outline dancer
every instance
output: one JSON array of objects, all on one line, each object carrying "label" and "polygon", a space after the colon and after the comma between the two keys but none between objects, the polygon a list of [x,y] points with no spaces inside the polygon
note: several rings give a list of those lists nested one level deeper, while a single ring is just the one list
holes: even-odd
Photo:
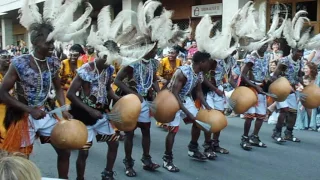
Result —
[{"label": "dancer", "polygon": [[[129,94],[136,94],[139,98],[142,104],[141,113],[139,117],[137,127],[141,128],[142,137],[142,141],[143,153],[141,161],[142,161],[144,170],[154,170],[160,167],[159,165],[155,163],[151,160],[150,151],[150,128],[151,122],[149,112],[149,105],[146,98],[151,87],[157,92],[161,91],[160,90],[156,76],[158,65],[158,61],[155,59],[153,59],[156,54],[157,45],[155,44],[154,48],[140,60],[137,62],[128,66],[123,67],[116,76],[115,83],[124,93]],[[132,158],[133,139],[134,135],[134,130],[129,132],[125,132],[124,149],[125,147],[125,158],[123,161],[125,165],[126,169],[126,175],[130,177],[136,176],[136,172],[133,168],[134,164],[134,160]],[[136,85],[135,84],[136,91],[133,90],[123,82],[124,78],[132,77]]]},{"label": "dancer", "polygon": [[[308,27],[302,34],[303,23],[311,21],[303,15],[308,13],[305,11],[298,11],[292,20],[287,20],[284,29],[283,34],[288,44],[291,48],[291,54],[281,59],[280,60],[276,70],[273,75],[273,82],[278,76],[282,76],[286,77],[292,86],[292,91],[291,93],[284,102],[278,102],[277,107],[280,111],[277,123],[273,133],[272,138],[278,142],[283,142],[287,140],[295,142],[300,142],[300,139],[294,137],[293,132],[293,128],[295,124],[297,115],[297,98],[295,92],[295,88],[299,83],[303,84],[302,79],[302,73],[303,63],[302,59],[304,51],[304,49],[317,49],[320,47],[319,40],[319,35],[314,36],[313,27]],[[281,137],[282,129],[285,121],[286,123],[286,129],[284,133],[284,138]],[[298,98],[303,98],[303,95]]]},{"label": "dancer", "polygon": [[[279,109],[279,113],[278,120],[276,126],[273,131],[274,131],[272,137],[276,142],[284,142],[287,140],[295,142],[300,142],[300,139],[293,136],[293,129],[296,122],[297,114],[297,108],[298,104],[295,92],[295,86],[298,85],[302,76],[301,70],[303,66],[301,59],[303,56],[303,50],[295,49],[293,48],[290,55],[280,59],[279,63],[276,70],[273,75],[274,80],[281,76],[286,77],[292,86],[292,91],[285,101],[281,102],[277,102],[277,109]],[[283,139],[281,135],[282,131],[282,127],[286,121],[286,129],[284,133],[285,135]]]},{"label": "dancer", "polygon": [[[20,22],[30,33],[30,40],[35,50],[29,55],[25,55],[14,57],[0,88],[1,100],[5,103],[8,108],[6,113],[5,124],[7,131],[7,135],[2,145],[2,149],[12,152],[22,152],[28,155],[31,153],[33,144],[38,134],[42,143],[50,143],[50,134],[57,121],[52,115],[46,113],[46,107],[45,103],[53,83],[56,94],[56,98],[61,106],[65,105],[65,98],[60,83],[60,79],[58,71],[60,68],[60,61],[56,58],[52,56],[54,48],[54,40],[65,41],[69,41],[75,36],[83,31],[78,31],[80,28],[85,29],[90,25],[91,19],[87,18],[92,10],[91,4],[87,3],[88,7],[83,17],[73,23],[65,20],[66,18],[74,13],[72,10],[67,13],[61,13],[62,9],[68,8],[76,9],[79,3],[75,1],[64,4],[55,4],[58,1],[52,0],[45,1],[43,18],[37,10],[38,8],[36,4],[31,4],[26,0],[21,10]],[[57,164],[59,178],[68,179],[69,161],[70,152],[67,150],[62,150],[54,147],[58,155]],[[8,92],[13,88],[17,83],[16,91],[18,98],[12,97]],[[72,116],[66,111],[62,112],[64,118],[68,119]],[[49,8],[54,4],[56,8]],[[69,24],[75,25],[67,28]],[[63,25],[57,28],[57,24]]]},{"label": "dancer", "polygon": [[[264,93],[264,89],[266,89],[266,79],[268,75],[268,64],[269,58],[266,52],[268,44],[264,44],[260,49],[251,53],[251,55],[247,56],[245,60],[245,65],[242,71],[241,76],[242,81],[240,85],[247,86],[249,87],[257,93],[258,103],[255,107],[251,107],[248,111],[244,113],[245,122],[244,123],[244,131],[240,145],[244,150],[250,150],[252,149],[251,145],[261,147],[267,147],[260,139],[258,135],[266,115],[267,106],[266,95],[262,93]],[[252,122],[255,117],[256,119],[253,133],[249,137],[249,133],[251,126]]]},{"label": "dancer", "polygon": [[198,140],[200,136],[201,130],[197,126],[195,122],[195,117],[198,111],[191,97],[191,93],[194,88],[197,92],[197,96],[206,109],[210,110],[211,108],[206,102],[203,96],[201,85],[203,79],[202,72],[207,73],[212,65],[209,61],[213,62],[210,58],[210,54],[201,52],[196,52],[193,57],[191,66],[182,66],[178,68],[170,82],[168,86],[169,90],[174,94],[178,101],[180,106],[181,111],[177,112],[173,121],[169,123],[169,130],[168,134],[166,138],[166,149],[163,158],[163,167],[172,172],[178,172],[179,168],[173,164],[173,152],[172,152],[175,136],[179,130],[179,126],[182,114],[183,112],[190,122],[193,123],[191,130],[191,140],[188,146],[188,155],[193,158],[202,161],[206,160],[207,158],[204,154],[199,151]]},{"label": "dancer", "polygon": [[[77,75],[71,85],[67,95],[72,103],[70,113],[77,119],[83,122],[87,126],[88,132],[88,137],[87,144],[79,151],[76,165],[77,169],[77,180],[84,180],[84,176],[86,163],[86,160],[89,154],[89,150],[92,145],[94,136],[98,142],[106,142],[108,146],[107,160],[106,167],[102,173],[102,180],[109,180],[113,179],[113,167],[116,159],[118,146],[118,141],[119,135],[115,133],[114,129],[110,123],[107,114],[105,113],[109,106],[108,97],[116,101],[120,98],[116,96],[110,97],[110,95],[114,95],[113,91],[111,87],[112,77],[115,68],[106,63],[106,58],[97,58],[92,62],[87,63],[77,70]],[[119,49],[115,43],[111,41],[106,41],[104,46],[110,49],[118,49],[113,53],[118,53]],[[79,97],[77,95],[77,91],[81,89]]]}]

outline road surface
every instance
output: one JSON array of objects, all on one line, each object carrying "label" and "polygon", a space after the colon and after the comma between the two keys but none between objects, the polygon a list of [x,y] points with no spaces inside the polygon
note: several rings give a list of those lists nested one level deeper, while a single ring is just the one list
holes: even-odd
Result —
[{"label": "road surface", "polygon": [[[190,130],[191,126],[182,124],[180,130],[177,135],[174,147],[174,162],[180,169],[180,173],[172,173],[161,167],[155,172],[148,172],[143,170],[140,159],[142,154],[141,141],[141,134],[139,128],[136,132],[134,142],[133,157],[135,160],[135,169],[137,173],[137,177],[133,178],[126,177],[124,173],[124,166],[122,162],[124,157],[123,146],[123,142],[120,142],[118,154],[114,169],[118,175],[114,177],[118,180],[136,179],[151,180],[201,180],[269,180],[319,180],[320,162],[320,133],[308,131],[295,131],[295,135],[301,139],[301,143],[286,142],[284,145],[275,144],[271,138],[273,125],[264,124],[260,133],[260,139],[267,144],[268,148],[255,148],[249,152],[242,150],[239,144],[243,130],[243,119],[237,118],[228,118],[229,125],[221,134],[221,146],[229,150],[230,155],[222,155],[218,154],[218,158],[214,161],[200,162],[190,159],[187,154],[187,146],[190,140]],[[57,177],[56,164],[56,153],[50,145],[41,145],[37,143],[34,148],[34,152],[31,158],[39,167],[44,177]],[[87,162],[86,175],[86,180],[101,180],[100,174],[105,166],[105,159],[107,147],[106,143],[95,143],[90,150],[90,154]],[[155,126],[155,122],[153,121],[151,136],[152,141],[151,150],[151,155],[155,162],[162,164],[162,158],[164,150],[165,131]],[[76,179],[76,173],[75,162],[77,155],[77,151],[72,152],[70,168],[69,179]],[[203,134],[200,139],[199,144],[203,144]]]}]

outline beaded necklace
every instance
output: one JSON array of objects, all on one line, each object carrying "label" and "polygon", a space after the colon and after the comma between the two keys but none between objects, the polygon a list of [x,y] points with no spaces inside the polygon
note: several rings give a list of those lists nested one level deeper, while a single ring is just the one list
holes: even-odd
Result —
[{"label": "beaded necklace", "polygon": [[[97,101],[99,97],[103,97],[104,95],[103,93],[105,89],[106,85],[108,79],[105,74],[106,72],[105,68],[100,74],[98,69],[96,63],[96,61],[94,61],[95,71],[97,72],[98,76],[98,93],[97,97],[98,95],[97,99]],[[107,99],[106,97],[105,99]]]},{"label": "beaded necklace", "polygon": [[33,53],[31,54],[38,69],[40,76],[38,78],[37,89],[36,91],[37,95],[35,99],[35,104],[41,104],[45,101],[46,101],[47,98],[49,94],[49,92],[51,88],[52,83],[52,79],[51,79],[52,77],[49,66],[48,61],[46,58],[45,60],[47,60],[46,63],[49,74],[49,81],[50,79],[49,86],[49,90],[46,95],[46,97],[42,100],[44,101],[39,101],[39,99],[43,91],[44,83],[43,85],[44,81],[43,83],[43,77],[41,69],[37,61],[38,59],[37,57],[36,59]]},{"label": "beaded necklace", "polygon": [[[144,92],[150,89],[152,85],[153,75],[152,63],[149,60],[148,65],[148,67],[141,62],[143,61],[140,61],[139,68],[139,73],[140,81],[139,85],[140,84],[143,91]],[[146,78],[147,77],[145,82],[144,80],[145,76]]]}]

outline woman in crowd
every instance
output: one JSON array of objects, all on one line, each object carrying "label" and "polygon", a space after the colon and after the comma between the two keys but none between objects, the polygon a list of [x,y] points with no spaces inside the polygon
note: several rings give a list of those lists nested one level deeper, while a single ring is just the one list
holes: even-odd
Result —
[{"label": "woman in crowd", "polygon": [[[316,130],[317,127],[316,120],[314,117],[311,122],[312,110],[313,109],[309,109],[305,108],[299,101],[297,116],[297,118],[295,126],[296,129],[301,129]],[[304,66],[303,70],[304,74],[303,81],[303,85],[300,84],[299,90],[301,90],[307,85],[315,83],[316,78],[318,73],[317,69],[317,65],[311,62],[309,62]]]}]

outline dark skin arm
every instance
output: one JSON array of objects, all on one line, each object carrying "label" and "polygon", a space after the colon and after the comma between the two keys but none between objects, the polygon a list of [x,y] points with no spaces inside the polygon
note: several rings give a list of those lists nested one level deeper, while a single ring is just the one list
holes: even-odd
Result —
[{"label": "dark skin arm", "polygon": [[12,106],[19,109],[24,111],[25,112],[30,113],[32,110],[32,108],[22,103],[10,95],[9,92],[13,87],[14,89],[15,82],[19,80],[18,74],[17,74],[15,69],[13,65],[10,65],[10,66],[0,86],[1,99],[3,103],[4,103],[7,105]]},{"label": "dark skin arm", "polygon": [[[60,106],[64,106],[65,105],[65,101],[64,92],[61,87],[61,80],[59,76],[59,72],[57,72],[55,76],[55,77],[52,82],[54,86],[56,93],[56,97],[58,102]],[[65,119],[69,119],[72,118],[71,113],[70,115],[68,111],[63,111],[62,114]]]},{"label": "dark skin arm", "polygon": [[244,82],[250,86],[254,88],[259,92],[261,92],[259,93],[263,92],[262,88],[259,86],[258,86],[251,82],[247,75],[249,71],[253,66],[253,63],[249,63],[251,62],[247,63],[246,63],[241,73],[241,77]]},{"label": "dark skin arm", "polygon": [[153,85],[152,85],[154,90],[158,93],[160,90],[159,84],[158,81],[157,72],[154,72],[153,79]]},{"label": "dark skin arm", "polygon": [[90,115],[91,116],[96,119],[100,119],[103,117],[102,113],[94,109],[82,102],[82,101],[77,95],[76,97],[76,92],[82,87],[84,90],[90,88],[90,83],[84,81],[77,75],[72,82],[69,89],[67,93],[67,98],[75,105],[79,107],[89,113]]},{"label": "dark skin arm", "polygon": [[204,95],[202,89],[201,83],[199,82],[196,87],[196,90],[197,98],[199,98],[199,101],[200,99],[202,105],[204,105],[207,110],[211,110],[213,108],[209,106],[204,97]]},{"label": "dark skin arm", "polygon": [[28,113],[35,119],[40,119],[45,117],[46,115],[47,114],[43,111],[36,108],[33,108],[19,101],[10,95],[9,93],[12,88],[14,88],[15,82],[17,82],[19,79],[18,75],[13,65],[11,64],[7,73],[4,78],[2,83],[0,86],[1,101],[7,105],[10,106],[14,107]]},{"label": "dark skin arm", "polygon": [[210,90],[215,92],[216,93],[220,96],[223,96],[223,92],[216,87],[205,77],[204,78],[203,82],[205,86],[207,86]]},{"label": "dark skin arm", "polygon": [[143,102],[143,99],[139,94],[132,90],[128,87],[126,85],[123,81],[127,76],[128,78],[128,76],[133,74],[133,68],[129,66],[126,66],[122,68],[118,73],[115,79],[115,85],[127,94],[134,94],[138,96],[141,102]]},{"label": "dark skin arm", "polygon": [[194,121],[196,120],[195,118],[188,110],[183,104],[183,103],[179,95],[179,93],[185,84],[187,80],[185,76],[182,74],[181,70],[177,70],[173,78],[175,78],[172,88],[172,92],[177,99],[181,110],[186,114],[189,119]]},{"label": "dark skin arm", "polygon": [[113,99],[116,103],[120,98],[122,97],[120,97],[117,95],[116,95],[111,86],[111,82],[110,80],[107,86],[108,88],[107,87],[108,94],[108,98],[111,99]]}]

